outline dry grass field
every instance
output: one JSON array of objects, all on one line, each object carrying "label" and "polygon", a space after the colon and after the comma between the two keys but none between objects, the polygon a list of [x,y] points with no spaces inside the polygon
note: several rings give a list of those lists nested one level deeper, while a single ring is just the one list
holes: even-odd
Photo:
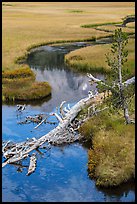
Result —
[{"label": "dry grass field", "polygon": [[17,57],[19,57],[25,54],[28,47],[30,47],[34,44],[46,43],[51,41],[64,40],[74,40],[92,38],[92,36],[104,36],[108,35],[107,33],[102,31],[98,31],[94,29],[82,28],[81,25],[86,24],[92,24],[108,22],[118,22],[127,15],[134,14],[135,12],[135,3],[133,2],[73,2],[9,2],[3,2],[2,5],[2,69],[12,69],[19,66],[14,63]]}]

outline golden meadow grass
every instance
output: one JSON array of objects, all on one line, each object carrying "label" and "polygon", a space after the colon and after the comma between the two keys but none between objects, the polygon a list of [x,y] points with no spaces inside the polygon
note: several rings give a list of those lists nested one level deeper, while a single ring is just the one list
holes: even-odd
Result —
[{"label": "golden meadow grass", "polygon": [[[82,24],[110,22],[115,21],[119,21],[128,14],[134,14],[134,2],[110,2],[100,2],[99,4],[95,2],[88,2],[84,3],[80,2],[45,2],[9,2],[11,3],[4,2],[2,9],[2,67],[4,69],[12,69],[19,66],[14,64],[14,60],[18,57],[22,56],[26,52],[27,48],[35,44],[46,43],[51,41],[64,40],[75,40],[89,38],[93,36],[104,36],[108,35],[104,32],[94,30],[96,29],[91,29],[81,28]],[[79,10],[84,12],[65,12],[68,11],[77,11]],[[4,6],[4,5],[9,4],[13,6]]]},{"label": "golden meadow grass", "polygon": [[19,69],[18,69],[3,71],[2,74],[3,78],[7,78],[11,79],[15,78],[13,79],[20,78],[24,78],[32,76],[30,77],[34,78],[35,77],[34,73],[32,71],[29,67],[23,67]]},{"label": "golden meadow grass", "polygon": [[[105,25],[103,26],[97,26],[97,29],[99,29],[103,31],[114,32],[116,28],[117,30],[118,27],[114,25]],[[122,27],[123,32],[130,33],[135,33],[135,27],[131,26],[128,26],[128,23],[127,26],[129,27]]]},{"label": "golden meadow grass", "polygon": [[[108,66],[106,62],[106,58],[105,54],[110,52],[111,45],[97,45],[95,46],[91,46],[79,49],[71,52],[66,55],[65,58],[66,63],[67,63],[73,68],[80,71],[93,72],[91,71],[99,72],[101,71],[106,73],[110,71],[110,67]],[[135,40],[133,39],[129,39],[129,42],[126,48],[128,51],[129,52],[128,57],[128,61],[125,65],[126,70],[128,68],[133,76],[134,72],[135,74]]]},{"label": "golden meadow grass", "polygon": [[127,26],[129,28],[135,28],[135,22],[130,22],[132,23],[128,23]]},{"label": "golden meadow grass", "polygon": [[47,82],[42,82],[30,81],[30,78],[25,78],[25,80],[21,78],[20,79],[12,80],[10,81],[8,78],[7,82],[6,80],[3,86],[3,101],[15,101],[20,100],[22,101],[42,99],[51,94],[51,88]]},{"label": "golden meadow grass", "polygon": [[36,82],[35,79],[35,75],[29,67],[21,67],[23,68],[4,71],[2,73],[2,90],[2,100],[5,101],[25,100],[32,100],[41,99],[51,94],[51,89],[50,85],[46,82]]},{"label": "golden meadow grass", "polygon": [[[46,44],[53,42],[76,41],[88,39],[93,39],[109,35],[103,31],[98,31],[94,29],[90,29],[82,28],[81,25],[90,23],[94,24],[108,22],[108,23],[113,21],[117,22],[119,21],[128,14],[134,15],[134,3],[126,2],[123,3],[111,2],[112,3],[102,2],[99,4],[95,2],[72,2],[74,3],[68,2],[27,2],[4,2],[2,5],[2,70],[8,71],[7,70],[19,69],[23,65],[19,65],[18,62],[26,57],[31,48]],[[4,89],[2,98],[5,99],[4,93],[8,93],[9,89],[6,90],[7,86],[7,81],[3,80],[4,84],[3,85]],[[13,87],[15,87],[15,80],[13,81],[10,80],[11,87],[10,92]],[[27,81],[25,86],[27,92]],[[16,83],[19,84],[21,79]],[[17,97],[13,96],[14,100]]]}]

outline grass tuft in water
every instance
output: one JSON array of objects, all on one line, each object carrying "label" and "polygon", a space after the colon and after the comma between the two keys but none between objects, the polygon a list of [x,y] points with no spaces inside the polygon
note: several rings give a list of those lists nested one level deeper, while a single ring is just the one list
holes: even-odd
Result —
[{"label": "grass tuft in water", "polygon": [[2,73],[2,89],[3,87],[2,94],[2,101],[6,101],[25,100],[34,100],[43,98],[50,95],[51,93],[51,88],[48,82],[36,82],[35,79],[35,75],[32,70],[28,67],[25,67],[17,69],[4,71]]}]

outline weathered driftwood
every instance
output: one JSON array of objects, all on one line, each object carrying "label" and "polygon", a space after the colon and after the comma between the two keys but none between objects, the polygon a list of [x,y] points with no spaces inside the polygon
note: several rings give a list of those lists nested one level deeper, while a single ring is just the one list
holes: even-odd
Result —
[{"label": "weathered driftwood", "polygon": [[[57,122],[53,122],[47,121],[48,117],[48,116],[45,114],[39,114],[35,116],[28,116],[22,121],[17,122],[17,124],[22,124],[20,125],[25,124],[27,124],[32,122],[33,123],[37,123],[37,125],[33,128],[36,129],[41,125],[41,124],[46,123],[53,125],[52,124],[54,125],[58,123]],[[45,117],[44,118],[45,115],[47,116]]]},{"label": "weathered driftwood", "polygon": [[18,104],[17,106],[17,110],[20,111],[21,111],[25,110],[26,106],[26,104],[22,105]]},{"label": "weathered driftwood", "polygon": [[[90,81],[94,83],[95,82],[96,83],[100,82],[101,84],[106,86],[106,87],[110,88],[110,90],[116,86],[116,85],[115,83],[112,87],[106,84],[106,83],[99,79],[94,77],[93,75],[89,74],[86,75],[89,77]],[[131,84],[135,83],[135,76],[131,78],[122,83],[125,87],[126,87]]]},{"label": "weathered driftwood", "polygon": [[[79,139],[80,137],[80,135],[79,134],[75,134],[75,131],[71,125],[71,123],[84,106],[90,104],[93,98],[87,97],[83,99],[82,99],[77,103],[64,115],[62,115],[63,117],[60,116],[56,113],[52,113],[49,115],[54,115],[59,121],[59,125],[51,131],[45,135],[39,138],[40,139],[33,138],[27,141],[15,144],[3,152],[3,156],[8,160],[2,164],[2,168],[3,167],[7,164],[19,161],[28,156],[29,153],[33,150],[39,147],[46,142],[51,144],[56,145],[64,143],[70,143],[75,141]],[[63,103],[60,108],[61,109],[62,109],[62,105],[65,103]]]},{"label": "weathered driftwood", "polygon": [[[74,123],[74,120],[78,114],[85,106],[97,103],[103,100],[103,97],[104,93],[99,93],[94,94],[90,92],[87,98],[82,99],[71,108],[68,105],[68,110],[67,107],[63,108],[65,101],[62,102],[59,109],[60,111],[60,116],[56,113],[51,113],[50,115],[54,116],[58,119],[59,123],[58,126],[45,135],[44,135],[38,139],[34,138],[28,140],[24,142],[16,143],[16,144],[9,141],[7,143],[3,143],[2,146],[2,151],[3,155],[7,160],[2,164],[2,168],[3,167],[8,164],[12,163],[17,162],[27,157],[28,157],[30,152],[37,149],[43,145],[45,143],[50,144],[57,145],[65,143],[70,143],[78,140],[82,138],[80,134],[76,134],[76,132],[80,125],[80,123],[75,121]],[[28,173],[29,174],[35,170],[35,166],[34,164],[35,162],[34,155],[32,155],[30,163],[30,167]],[[135,82],[135,77],[132,77],[132,78],[123,83],[126,85],[126,86],[130,84]],[[91,75],[88,75],[90,79],[96,81],[96,82],[100,82],[102,80],[97,79]],[[93,105],[93,112],[97,114],[97,110],[96,112]],[[43,122],[42,118],[38,126],[43,123],[40,123]]]},{"label": "weathered driftwood", "polygon": [[[25,154],[20,157],[18,157],[15,159],[13,158],[12,160],[12,157],[4,162],[2,163],[2,167],[6,166],[7,164],[16,162],[21,160],[29,156],[28,154]],[[14,157],[14,156],[13,155],[13,157]]]},{"label": "weathered driftwood", "polygon": [[29,166],[27,175],[29,175],[33,173],[35,171],[36,167],[36,155],[34,152],[30,158],[30,165]]},{"label": "weathered driftwood", "polygon": [[40,122],[44,123],[43,122],[45,122],[46,119],[43,120],[45,121],[42,122],[43,119],[45,115],[46,114],[39,114],[35,116],[27,116],[24,121],[21,121],[17,123],[20,124],[26,124],[31,122],[36,123],[42,123]]},{"label": "weathered driftwood", "polygon": [[41,124],[47,120],[47,117],[45,118],[35,127],[33,128],[36,129],[41,125]]},{"label": "weathered driftwood", "polygon": [[129,85],[135,83],[135,76],[131,78],[124,82],[123,81],[123,85],[127,87]]}]

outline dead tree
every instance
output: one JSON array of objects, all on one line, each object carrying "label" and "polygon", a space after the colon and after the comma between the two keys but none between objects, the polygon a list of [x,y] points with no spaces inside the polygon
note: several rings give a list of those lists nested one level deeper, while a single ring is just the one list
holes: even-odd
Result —
[{"label": "dead tree", "polygon": [[[49,114],[57,118],[59,122],[58,126],[45,135],[44,135],[38,139],[34,137],[23,142],[18,143],[14,143],[10,141],[4,142],[2,144],[2,152],[3,156],[6,160],[2,163],[2,167],[3,167],[8,164],[14,164],[21,161],[26,158],[30,156],[30,164],[29,166],[27,175],[29,175],[35,171],[36,165],[36,155],[34,154],[30,155],[30,153],[34,150],[38,150],[38,148],[43,148],[41,147],[45,144],[59,145],[65,143],[71,143],[79,140],[83,137],[82,136],[76,132],[80,124],[77,119],[77,121],[76,122],[75,119],[80,111],[85,107],[100,102],[102,99],[103,93],[96,93],[95,95],[91,94],[87,97],[83,99],[82,99],[78,102],[71,108],[70,108],[68,104],[68,108],[63,108],[63,106],[65,102],[61,103],[60,108],[60,116],[56,113]],[[124,83],[127,87],[130,84],[135,82],[135,78],[134,77],[124,82]],[[88,75],[89,78],[95,82],[97,82],[101,80],[97,79],[91,75]],[[102,110],[95,110],[93,105],[93,107],[95,114],[101,111]],[[105,83],[103,82],[101,81],[101,83]],[[102,109],[105,110],[106,108]],[[75,122],[73,125],[74,120]]]},{"label": "dead tree", "polygon": [[82,99],[77,103],[70,109],[70,106],[67,110],[66,108],[64,109],[68,111],[63,111],[63,107],[62,107],[64,103],[61,103],[60,110],[60,116],[56,113],[51,113],[50,115],[54,116],[58,119],[59,123],[58,126],[45,135],[37,139],[35,137],[24,142],[16,143],[15,143],[8,141],[7,143],[3,143],[3,145],[2,149],[3,155],[6,159],[6,161],[2,164],[2,168],[3,167],[8,164],[12,163],[17,162],[29,156],[29,153],[43,145],[44,143],[48,143],[53,145],[57,145],[65,143],[70,143],[79,140],[80,136],[79,134],[75,134],[75,130],[72,126],[72,123],[75,118],[84,106],[85,106],[91,103],[92,99],[90,96],[86,97],[87,98]]}]

